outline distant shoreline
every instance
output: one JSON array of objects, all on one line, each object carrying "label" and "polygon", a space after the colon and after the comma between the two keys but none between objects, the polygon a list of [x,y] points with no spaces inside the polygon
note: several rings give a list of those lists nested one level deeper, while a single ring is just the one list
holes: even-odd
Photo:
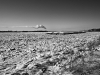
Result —
[{"label": "distant shoreline", "polygon": [[100,28],[94,29],[96,28],[92,29],[85,30],[75,31],[53,31],[41,30],[29,31],[15,31],[11,30],[10,32],[10,30],[6,31],[0,31],[0,33],[7,33],[12,32],[10,33],[15,33],[18,32],[16,33],[27,32],[46,32],[46,34],[57,34],[55,35],[62,34],[64,35],[69,34],[77,34],[89,32],[100,32]]}]

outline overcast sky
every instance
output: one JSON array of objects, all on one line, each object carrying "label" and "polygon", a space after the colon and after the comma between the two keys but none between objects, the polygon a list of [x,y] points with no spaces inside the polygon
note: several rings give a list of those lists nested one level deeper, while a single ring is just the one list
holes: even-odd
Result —
[{"label": "overcast sky", "polygon": [[[0,26],[34,26],[38,24],[38,25],[40,24],[44,25],[47,29],[47,30],[62,31],[77,30],[81,30],[93,28],[100,28],[100,5],[99,0],[0,0]],[[17,28],[5,28],[1,27],[0,30],[5,30],[9,29],[16,30],[33,30],[33,28],[15,27]]]}]

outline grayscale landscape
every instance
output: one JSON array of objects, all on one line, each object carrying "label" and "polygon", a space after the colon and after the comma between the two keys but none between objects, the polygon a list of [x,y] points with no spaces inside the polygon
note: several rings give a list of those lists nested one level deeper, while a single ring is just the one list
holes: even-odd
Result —
[{"label": "grayscale landscape", "polygon": [[100,5],[99,0],[0,0],[0,75],[100,75]]}]

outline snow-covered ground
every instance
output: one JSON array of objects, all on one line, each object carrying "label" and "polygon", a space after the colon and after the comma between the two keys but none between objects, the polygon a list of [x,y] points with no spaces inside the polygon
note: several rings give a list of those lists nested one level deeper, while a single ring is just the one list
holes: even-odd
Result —
[{"label": "snow-covered ground", "polygon": [[[100,60],[99,52],[100,52],[99,48],[100,46],[100,32],[93,32],[78,34],[60,35],[54,35],[38,33],[39,34],[30,32],[32,33],[27,32],[29,33],[0,33],[0,75],[9,75],[16,72],[21,74],[24,72],[30,73],[28,74],[31,75],[80,75],[77,70],[80,68],[80,65],[83,66],[82,70],[82,74],[83,73],[85,73],[89,75],[88,70],[88,69],[92,67],[92,68],[99,64]],[[87,68],[87,69],[83,71],[84,68],[88,67]],[[98,70],[98,67],[97,68]]]}]

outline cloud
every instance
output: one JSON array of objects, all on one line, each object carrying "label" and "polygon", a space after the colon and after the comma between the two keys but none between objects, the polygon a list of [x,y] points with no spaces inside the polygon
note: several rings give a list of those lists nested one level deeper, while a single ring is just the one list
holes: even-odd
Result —
[{"label": "cloud", "polygon": [[45,29],[47,28],[43,25],[37,25],[33,28],[37,28],[37,29],[41,28]]}]

